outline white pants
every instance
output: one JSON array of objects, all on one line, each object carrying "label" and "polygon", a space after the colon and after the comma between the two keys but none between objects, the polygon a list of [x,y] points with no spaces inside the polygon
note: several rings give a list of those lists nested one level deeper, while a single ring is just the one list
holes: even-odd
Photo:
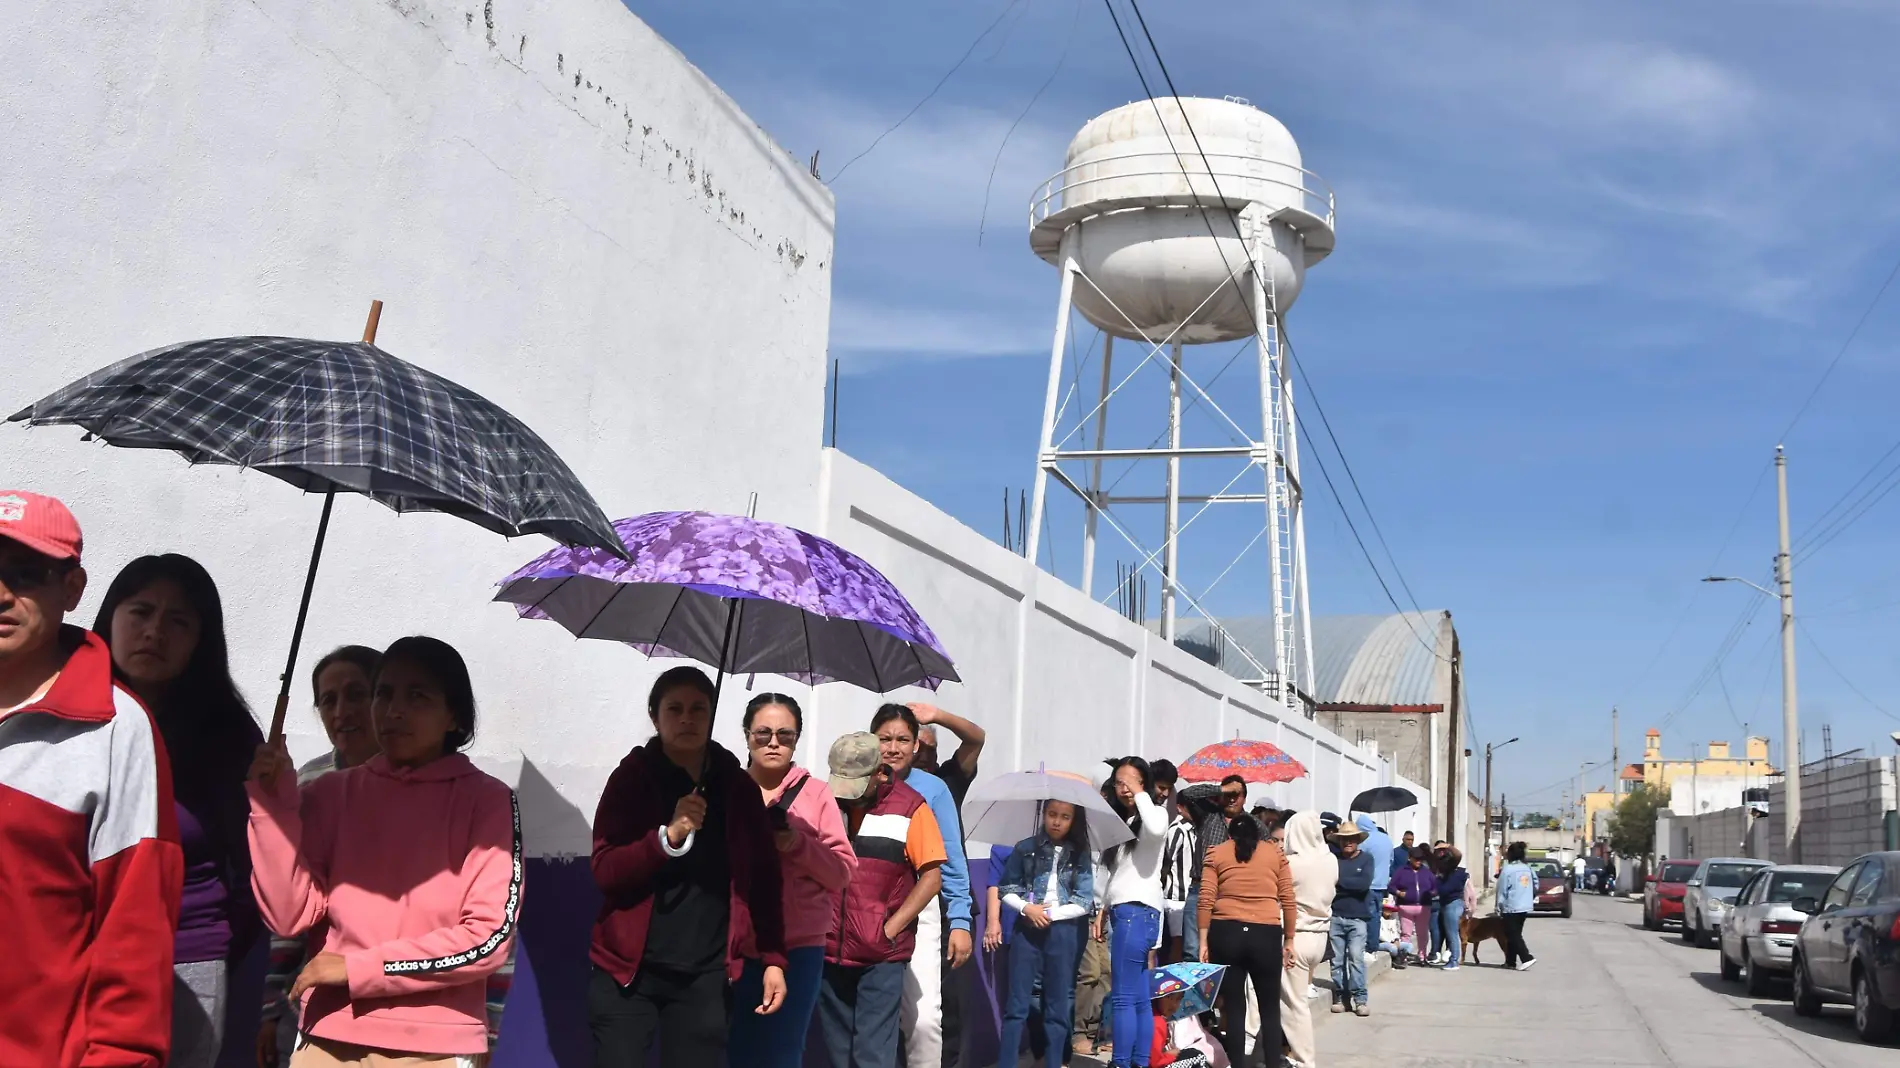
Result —
[{"label": "white pants", "polygon": [[1312,1068],[1317,1061],[1308,993],[1313,970],[1324,957],[1328,947],[1329,935],[1324,932],[1297,932],[1294,937],[1295,966],[1282,974],[1280,1019],[1284,1037],[1294,1062],[1306,1068]]},{"label": "white pants", "polygon": [[907,1068],[941,1068],[944,1039],[942,1021],[943,925],[940,896],[931,898],[918,917],[915,949],[906,973],[904,995],[900,1010],[900,1025],[906,1042]]}]

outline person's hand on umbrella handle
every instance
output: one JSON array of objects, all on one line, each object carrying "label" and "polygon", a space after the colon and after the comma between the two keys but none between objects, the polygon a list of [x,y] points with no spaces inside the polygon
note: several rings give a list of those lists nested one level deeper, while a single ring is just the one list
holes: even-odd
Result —
[{"label": "person's hand on umbrella handle", "polygon": [[695,792],[682,796],[676,804],[674,815],[667,828],[666,835],[669,844],[676,850],[682,847],[688,835],[699,829],[703,824],[708,806],[704,798]]},{"label": "person's hand on umbrella handle", "polygon": [[285,774],[296,774],[282,740],[275,743],[265,743],[256,748],[253,761],[247,775],[247,781],[255,783],[266,793],[273,792],[281,776]]}]

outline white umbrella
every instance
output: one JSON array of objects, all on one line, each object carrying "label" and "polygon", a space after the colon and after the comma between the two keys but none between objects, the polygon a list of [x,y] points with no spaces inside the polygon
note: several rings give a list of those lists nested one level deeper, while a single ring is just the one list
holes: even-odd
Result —
[{"label": "white umbrella", "polygon": [[1067,802],[1086,814],[1090,851],[1100,851],[1131,841],[1134,835],[1086,779],[1066,773],[1040,770],[1002,774],[973,787],[964,805],[966,839],[998,845],[1013,844],[1039,830],[1042,803],[1049,800]]}]

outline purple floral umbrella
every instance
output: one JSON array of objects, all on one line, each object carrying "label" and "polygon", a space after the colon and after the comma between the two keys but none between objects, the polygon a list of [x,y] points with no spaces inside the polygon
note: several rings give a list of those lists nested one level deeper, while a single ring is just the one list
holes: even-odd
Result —
[{"label": "purple floral umbrella", "polygon": [[701,512],[660,512],[619,520],[612,525],[628,551],[628,561],[594,548],[563,547],[548,552],[503,580],[495,600],[515,604],[520,617],[555,620],[578,637],[622,641],[651,656],[679,656],[715,666],[722,674],[774,673],[812,684],[843,680],[881,694],[910,684],[931,688],[959,678],[936,636],[894,586],[868,562],[828,541],[784,525],[744,517]]}]

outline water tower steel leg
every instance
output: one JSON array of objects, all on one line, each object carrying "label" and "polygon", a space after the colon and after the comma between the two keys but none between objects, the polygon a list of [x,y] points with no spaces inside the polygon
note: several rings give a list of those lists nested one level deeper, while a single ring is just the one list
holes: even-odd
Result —
[{"label": "water tower steel leg", "polygon": [[1029,583],[1020,601],[1017,621],[1014,690],[1012,763],[1019,768],[1023,762],[1023,730],[1026,708],[1029,631],[1037,598],[1033,578],[1038,552],[1053,447],[1060,377],[1070,320],[1075,276],[1078,269],[1071,250],[1074,233],[1064,234],[1061,253],[1061,282],[1035,479],[1033,485],[1031,516],[1025,536]]},{"label": "water tower steel leg", "polygon": [[1170,400],[1169,429],[1169,448],[1173,451],[1167,462],[1166,512],[1164,538],[1164,576],[1162,612],[1162,638],[1172,644],[1176,637],[1176,583],[1178,579],[1178,539],[1181,457],[1181,408],[1182,344],[1177,340],[1171,347],[1169,396]]},{"label": "water tower steel leg", "polygon": [[[1090,496],[1086,511],[1082,571],[1082,592],[1092,598],[1092,584],[1101,489],[1103,459],[1098,456],[1092,460],[1089,484]],[[1094,447],[1098,452],[1106,448],[1106,428],[1112,369],[1113,337],[1104,332],[1100,390],[1095,415]]]},{"label": "water tower steel leg", "polygon": [[1289,677],[1288,684],[1295,692],[1288,707],[1296,707],[1297,693],[1302,682],[1309,696],[1318,697],[1312,693],[1314,662],[1304,526],[1304,502],[1303,483],[1300,472],[1296,417],[1292,394],[1292,383],[1289,376],[1285,381],[1284,404],[1287,427],[1287,469],[1290,497],[1294,560],[1293,579],[1296,599],[1295,632],[1297,671]]}]

